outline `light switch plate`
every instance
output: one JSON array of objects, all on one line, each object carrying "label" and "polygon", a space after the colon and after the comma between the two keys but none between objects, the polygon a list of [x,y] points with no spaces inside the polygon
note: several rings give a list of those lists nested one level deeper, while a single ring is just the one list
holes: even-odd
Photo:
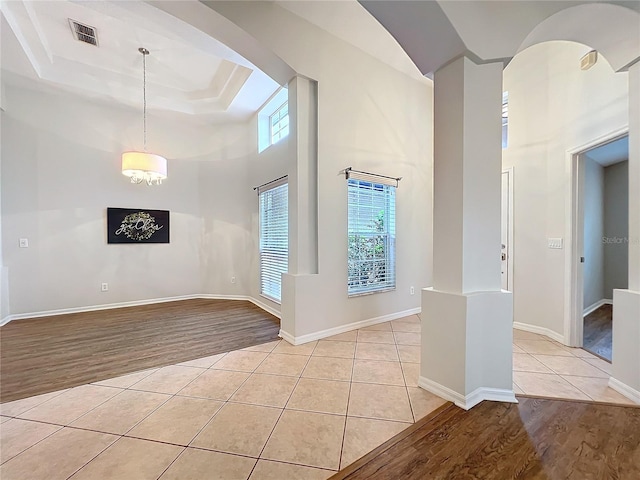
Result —
[{"label": "light switch plate", "polygon": [[28,248],[29,246],[28,239],[26,238],[20,238],[19,241],[19,247],[22,248]]},{"label": "light switch plate", "polygon": [[563,238],[549,238],[548,241],[548,248],[553,249],[562,249],[563,247]]}]

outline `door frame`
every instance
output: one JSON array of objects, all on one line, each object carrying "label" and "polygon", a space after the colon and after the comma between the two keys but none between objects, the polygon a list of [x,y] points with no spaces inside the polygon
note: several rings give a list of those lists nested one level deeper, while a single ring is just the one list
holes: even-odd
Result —
[{"label": "door frame", "polygon": [[584,184],[585,166],[580,156],[587,151],[629,135],[629,127],[627,125],[598,137],[584,144],[568,150],[566,156],[567,168],[570,173],[570,188],[568,192],[567,226],[565,233],[567,250],[565,256],[565,271],[570,273],[565,278],[565,306],[564,343],[573,347],[583,347],[584,310],[583,305],[583,271],[581,267],[580,256],[583,251],[584,243]]},{"label": "door frame", "polygon": [[508,174],[508,213],[507,218],[508,224],[507,229],[508,247],[507,284],[507,290],[513,293],[514,281],[514,203],[514,167],[513,166],[502,169],[502,174]]}]

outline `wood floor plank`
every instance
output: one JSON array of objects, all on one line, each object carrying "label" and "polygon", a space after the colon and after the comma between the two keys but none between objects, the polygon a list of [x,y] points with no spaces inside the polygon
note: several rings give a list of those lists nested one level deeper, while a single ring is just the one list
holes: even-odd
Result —
[{"label": "wood floor plank", "polygon": [[178,363],[276,340],[279,332],[279,319],[247,301],[194,299],[166,303],[28,319],[11,322],[0,328],[0,401],[5,402],[106,379],[136,371]]},{"label": "wood floor plank", "polygon": [[494,402],[485,402],[466,412],[450,405],[441,413],[414,427],[409,433],[403,432],[387,442],[382,450],[377,449],[335,475],[329,480],[348,480],[476,479],[494,480],[513,479],[605,479],[634,480],[640,478],[640,408],[572,401],[519,397],[519,404],[505,404]]},{"label": "wood floor plank", "polygon": [[610,362],[612,358],[612,310],[613,306],[609,304],[605,304],[584,318],[583,348],[588,351],[597,355]]}]

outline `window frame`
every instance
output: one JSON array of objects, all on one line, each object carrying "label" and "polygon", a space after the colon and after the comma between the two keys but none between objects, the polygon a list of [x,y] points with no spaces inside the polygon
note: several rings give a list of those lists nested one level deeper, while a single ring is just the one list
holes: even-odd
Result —
[{"label": "window frame", "polygon": [[[392,291],[396,290],[397,283],[396,268],[397,259],[396,254],[396,186],[378,182],[374,180],[355,178],[348,178],[347,183],[347,277],[347,294],[349,298]],[[374,250],[379,246],[375,237],[382,237],[384,246],[384,280],[378,284],[371,284],[367,286],[357,286],[359,281],[351,273],[353,260],[352,255],[352,236],[356,238],[373,238]],[[384,216],[380,220],[380,212],[376,218],[371,217],[370,222],[381,221],[385,231],[377,232],[363,227],[360,218],[352,222],[352,208],[356,208],[355,203],[351,202],[351,193],[363,194],[367,191],[370,196],[377,191],[381,192],[377,200],[384,203]],[[375,252],[373,259],[361,260],[362,264],[376,264]],[[375,209],[373,196],[370,205],[363,204],[366,208]],[[371,242],[364,241],[365,248],[372,248],[366,244]],[[357,204],[360,208],[360,197]]]},{"label": "window frame", "polygon": [[[259,240],[258,244],[259,264],[259,294],[263,297],[277,304],[281,304],[282,298],[281,290],[282,286],[281,274],[288,272],[288,256],[289,252],[288,231],[288,177],[273,183],[258,190],[258,204]],[[284,257],[285,269],[280,268],[279,277],[273,275],[273,272],[266,274],[264,257],[266,253],[264,233],[267,226],[264,220],[267,213],[263,204],[268,201],[267,194],[285,186],[284,192],[280,198],[284,198],[284,214],[276,214],[276,221],[284,219],[284,232],[271,228],[277,237],[286,239],[286,245],[284,253],[276,248],[270,247],[275,250],[267,253],[273,258],[280,258],[280,266]],[[280,296],[275,295],[272,289],[265,290],[264,286],[269,282],[276,282]],[[271,270],[278,272],[278,264],[274,261],[275,264],[271,266]],[[279,238],[270,238],[267,243],[277,243]],[[274,196],[270,198],[273,200]]]},{"label": "window frame", "polygon": [[[269,133],[270,145],[274,145],[284,138],[288,137],[289,131],[289,120],[288,99],[269,116]],[[274,125],[273,118],[278,115],[278,118]],[[282,110],[286,108],[286,114],[282,116]],[[276,130],[274,129],[277,124],[280,127]],[[276,139],[274,139],[275,134],[280,136]],[[282,126],[280,125],[286,121],[286,125]],[[280,132],[286,131],[284,134]]]},{"label": "window frame", "polygon": [[502,127],[502,149],[508,148],[508,137],[509,115],[509,92],[504,90],[502,97],[501,123]]},{"label": "window frame", "polygon": [[286,117],[289,117],[288,104],[288,89],[285,87],[280,87],[265,103],[259,110],[257,114],[257,121],[258,153],[260,154],[283,139],[289,136],[290,130],[287,130],[286,135],[282,135],[275,143],[272,140],[272,116],[286,105],[287,107],[287,113]]}]

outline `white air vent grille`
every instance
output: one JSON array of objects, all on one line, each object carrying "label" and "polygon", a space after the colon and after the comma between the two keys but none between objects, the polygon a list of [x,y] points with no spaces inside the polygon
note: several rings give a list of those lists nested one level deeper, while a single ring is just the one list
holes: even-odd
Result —
[{"label": "white air vent grille", "polygon": [[79,41],[93,45],[98,47],[97,30],[93,27],[83,24],[69,18],[69,22],[75,39]]},{"label": "white air vent grille", "polygon": [[591,68],[592,66],[596,64],[598,58],[596,50],[592,50],[582,57],[580,61],[580,68],[583,70],[587,70]]}]

